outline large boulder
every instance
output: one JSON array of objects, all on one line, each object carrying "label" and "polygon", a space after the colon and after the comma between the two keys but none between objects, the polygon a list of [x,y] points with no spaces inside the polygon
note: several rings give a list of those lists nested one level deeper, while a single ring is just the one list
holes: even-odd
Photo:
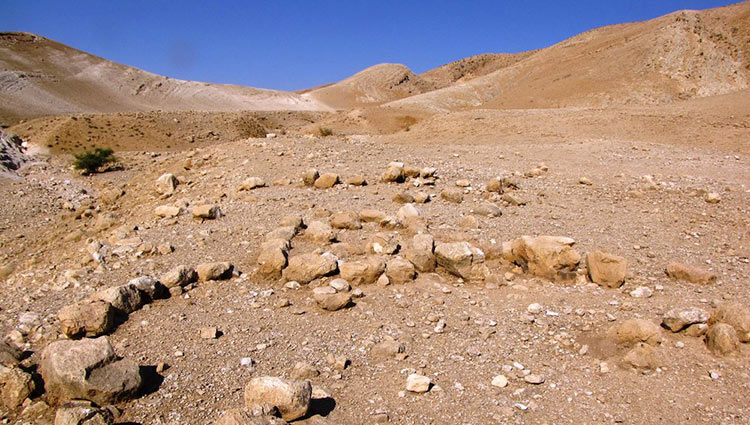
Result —
[{"label": "large boulder", "polygon": [[261,245],[259,254],[257,260],[260,273],[265,275],[279,277],[282,271],[288,264],[287,256],[291,247],[289,241],[282,239],[274,239],[265,242]]},{"label": "large boulder", "polygon": [[155,185],[155,189],[157,193],[164,195],[169,195],[173,194],[175,190],[179,183],[178,179],[172,174],[168,173],[162,175],[156,180]]},{"label": "large boulder", "polygon": [[404,163],[400,162],[393,162],[389,163],[383,176],[383,182],[403,182],[405,178],[404,167]]},{"label": "large boulder", "polygon": [[126,400],[135,396],[139,390],[142,383],[138,365],[130,360],[118,358],[106,336],[93,339],[85,339],[78,341],[57,341],[49,344],[42,352],[40,363],[40,370],[45,383],[48,399],[52,402],[61,402],[77,399],[87,399],[103,405]]},{"label": "large boulder", "polygon": [[411,281],[416,277],[416,272],[413,264],[404,258],[398,257],[394,257],[387,262],[386,269],[386,275],[391,283],[396,284],[403,284]]},{"label": "large boulder", "polygon": [[133,284],[127,284],[113,287],[99,291],[91,295],[91,299],[95,301],[102,301],[110,304],[115,309],[117,313],[127,315],[141,308],[147,301],[143,293]]},{"label": "large boulder", "polygon": [[587,259],[587,268],[591,281],[605,287],[614,288],[620,287],[625,281],[627,269],[627,261],[625,258],[602,251],[596,251],[588,254]]},{"label": "large boulder", "polygon": [[706,323],[709,319],[709,313],[699,308],[676,308],[670,310],[663,315],[662,325],[674,332],[678,332],[694,324]]},{"label": "large boulder", "polygon": [[63,307],[58,313],[58,318],[60,325],[60,331],[69,338],[90,337],[95,337],[107,334],[113,329],[115,321],[115,310],[109,302],[88,299],[77,303]]},{"label": "large boulder", "polygon": [[575,276],[575,271],[581,259],[580,254],[571,246],[576,242],[571,238],[556,236],[541,236],[535,237],[523,236],[511,242],[511,256],[514,262],[528,270],[532,274],[552,280],[569,280]]},{"label": "large boulder", "polygon": [[341,277],[353,285],[371,284],[376,282],[379,277],[385,272],[386,265],[384,260],[377,256],[370,256],[363,260],[359,261],[341,262],[339,266]]},{"label": "large boulder", "polygon": [[717,278],[716,274],[700,268],[678,263],[670,263],[666,268],[666,273],[671,279],[685,281],[692,283],[706,285],[715,283]]},{"label": "large boulder", "polygon": [[335,273],[338,269],[337,258],[333,255],[329,253],[325,253],[321,255],[313,254],[303,254],[290,257],[288,265],[282,274],[287,281],[296,281],[301,284],[306,284],[318,278]]},{"label": "large boulder", "polygon": [[414,266],[419,272],[432,272],[435,270],[436,262],[434,252],[435,244],[433,236],[429,234],[417,234],[412,239],[405,249],[405,256]]},{"label": "large boulder", "polygon": [[232,264],[228,262],[216,262],[212,263],[207,263],[199,264],[196,268],[198,276],[201,281],[216,280],[225,280],[231,278],[234,268]]},{"label": "large boulder", "polygon": [[710,323],[724,323],[730,325],[736,330],[739,340],[744,343],[750,342],[750,309],[747,308],[738,303],[723,303],[715,310],[710,319]]},{"label": "large boulder", "polygon": [[654,323],[644,319],[629,319],[613,326],[607,331],[607,335],[617,344],[630,345],[635,345],[636,343],[643,342],[648,344],[654,346],[661,342],[662,338],[661,333],[661,328]]},{"label": "large boulder", "polygon": [[244,396],[244,401],[247,409],[255,405],[266,403],[276,407],[284,420],[289,421],[303,417],[307,412],[310,406],[312,391],[312,387],[310,381],[298,381],[288,380],[277,377],[262,376],[254,378],[246,385]]},{"label": "large boulder", "polygon": [[437,264],[445,269],[449,272],[465,279],[470,279],[472,276],[472,268],[484,262],[485,257],[483,252],[479,249],[466,242],[454,242],[450,243],[440,243],[435,246],[434,254]]},{"label": "large boulder", "polygon": [[706,343],[709,350],[717,355],[729,355],[740,351],[740,342],[736,330],[730,325],[723,323],[716,323],[711,326],[706,334]]}]

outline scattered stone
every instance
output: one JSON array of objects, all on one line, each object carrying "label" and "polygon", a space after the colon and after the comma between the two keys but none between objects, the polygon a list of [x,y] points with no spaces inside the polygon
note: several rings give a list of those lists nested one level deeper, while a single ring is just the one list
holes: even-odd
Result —
[{"label": "scattered stone", "polygon": [[116,313],[127,315],[141,308],[146,302],[144,295],[134,284],[127,284],[110,288],[99,291],[91,295],[91,299],[95,301],[104,301],[114,307]]},{"label": "scattered stone", "polygon": [[605,287],[614,288],[618,288],[624,283],[627,271],[627,261],[625,258],[602,251],[595,251],[588,254],[587,259],[587,267],[591,281]]},{"label": "scattered stone", "polygon": [[460,179],[456,181],[455,184],[457,187],[466,188],[471,186],[471,184],[470,180],[466,179]]},{"label": "scattered stone", "polygon": [[0,365],[4,365],[10,367],[16,366],[21,362],[23,355],[23,351],[13,344],[7,340],[2,340],[0,343]]},{"label": "scattered stone", "polygon": [[423,204],[428,202],[432,199],[431,195],[425,192],[417,192],[414,196],[414,202],[415,202],[419,204]]},{"label": "scattered stone", "polygon": [[278,411],[275,407],[267,404],[255,405],[250,408],[240,409],[231,409],[225,412],[217,421],[213,422],[213,425],[289,425],[286,421],[277,417]]},{"label": "scattered stone", "polygon": [[0,405],[7,411],[13,410],[21,406],[26,398],[30,396],[35,389],[35,383],[31,375],[16,367],[8,367],[0,365]]},{"label": "scattered stone", "polygon": [[527,204],[526,200],[517,195],[506,192],[507,193],[504,193],[502,197],[502,201],[512,206],[522,206]]},{"label": "scattered stone", "polygon": [[45,383],[48,401],[59,402],[76,399],[87,399],[100,404],[108,404],[126,400],[136,395],[141,385],[141,378],[138,365],[129,359],[118,359],[106,336],[93,339],[85,339],[78,341],[57,341],[49,344],[42,352],[40,363],[40,370]]},{"label": "scattered stone", "polygon": [[455,188],[446,188],[440,194],[441,198],[447,201],[455,203],[460,203],[463,201],[464,195],[462,190]]},{"label": "scattered stone", "polygon": [[360,220],[364,222],[374,222],[378,223],[382,221],[386,216],[386,214],[380,211],[372,209],[367,209],[360,211],[359,216]]},{"label": "scattered stone", "polygon": [[531,314],[538,314],[542,312],[543,308],[541,304],[537,303],[531,303],[527,308],[527,312]]},{"label": "scattered stone", "polygon": [[414,265],[409,261],[400,257],[396,257],[388,260],[386,267],[386,274],[390,282],[394,284],[404,284],[413,280],[416,275]]},{"label": "scattered stone", "polygon": [[362,175],[352,175],[346,179],[346,183],[353,186],[363,186],[367,185],[367,183],[366,178]]},{"label": "scattered stone", "polygon": [[623,357],[622,362],[626,367],[642,370],[655,369],[659,367],[664,363],[662,358],[654,347],[643,342],[639,342]]},{"label": "scattered stone", "polygon": [[284,278],[288,281],[296,281],[302,284],[306,284],[318,278],[334,274],[338,270],[337,259],[334,255],[327,253],[320,255],[310,253],[290,257],[288,266],[283,273]]},{"label": "scattered stone", "polygon": [[475,216],[469,215],[465,215],[467,216],[463,216],[459,222],[459,226],[464,229],[478,229],[479,227],[479,222]]},{"label": "scattered stone", "polygon": [[166,297],[168,290],[160,281],[148,276],[143,276],[130,280],[127,285],[132,285],[142,293],[145,297],[144,304],[154,300]]},{"label": "scattered stone", "polygon": [[507,386],[508,384],[508,379],[503,375],[498,375],[492,378],[491,385],[492,385],[499,388],[503,388]]},{"label": "scattered stone", "polygon": [[99,407],[97,404],[87,400],[73,400],[65,403],[59,407],[55,415],[55,420],[54,425],[110,425],[114,423],[117,410],[113,405],[105,408]]},{"label": "scattered stone", "polygon": [[384,340],[377,344],[373,346],[370,352],[372,356],[383,358],[394,358],[399,357],[399,355],[405,352],[405,345],[399,342],[388,336],[386,336]]},{"label": "scattered stone", "polygon": [[496,205],[492,203],[487,202],[483,202],[477,206],[472,210],[472,213],[477,215],[489,217],[501,217],[502,213],[501,209]]},{"label": "scattered stone", "polygon": [[183,212],[182,208],[176,206],[170,205],[163,205],[155,208],[154,212],[156,216],[170,218],[175,217],[179,215]]},{"label": "scattered stone", "polygon": [[740,342],[735,328],[728,324],[724,323],[716,323],[711,325],[706,335],[706,343],[709,350],[715,354],[723,356],[739,352],[740,348]]},{"label": "scattered stone", "polygon": [[585,177],[581,177],[580,179],[579,177],[579,184],[586,185],[591,186],[593,183],[589,178]]},{"label": "scattered stone", "polygon": [[640,286],[629,292],[630,296],[636,298],[649,298],[653,295],[653,291],[648,287],[642,286]]},{"label": "scattered stone", "polygon": [[673,332],[678,332],[694,324],[706,323],[709,319],[709,314],[704,310],[697,308],[690,308],[682,309],[676,308],[668,311],[664,316],[661,324]]},{"label": "scattered stone", "polygon": [[400,162],[393,162],[389,163],[383,176],[383,182],[403,182],[405,179],[404,164]]},{"label": "scattered stone", "polygon": [[201,205],[193,208],[192,213],[193,218],[200,219],[218,219],[221,215],[221,211],[219,207],[215,205]]},{"label": "scattered stone", "polygon": [[397,238],[389,233],[379,232],[372,236],[368,244],[368,250],[374,253],[390,255],[397,253],[400,248],[400,244]]},{"label": "scattered stone", "polygon": [[467,242],[454,242],[452,243],[440,243],[435,246],[434,252],[437,264],[456,276],[468,279],[472,278],[472,267],[480,263],[484,263],[484,253]]},{"label": "scattered stone", "polygon": [[522,236],[511,243],[511,255],[514,262],[527,270],[532,274],[552,280],[568,281],[575,279],[577,268],[581,258],[580,254],[571,246],[576,242],[571,238],[556,236],[540,236],[536,237]]},{"label": "scattered stone", "polygon": [[239,191],[247,191],[252,190],[258,188],[265,187],[266,185],[265,181],[259,177],[249,177],[242,182]]},{"label": "scattered stone", "polygon": [[164,195],[169,195],[173,194],[177,187],[179,183],[178,179],[172,174],[168,173],[164,174],[157,179],[155,184],[155,188],[158,193]]},{"label": "scattered stone", "polygon": [[86,300],[64,307],[58,312],[58,319],[60,323],[60,332],[69,338],[90,337],[95,337],[107,334],[113,329],[115,321],[115,310],[109,302],[94,300]]},{"label": "scattered stone", "polygon": [[320,373],[317,368],[308,363],[304,362],[297,362],[294,366],[290,374],[291,378],[297,380],[303,380],[312,379],[320,375]]},{"label": "scattered stone", "polygon": [[341,277],[352,284],[356,286],[375,283],[380,276],[385,272],[386,265],[383,259],[377,256],[370,256],[361,261],[342,262],[339,266]]},{"label": "scattered stone", "polygon": [[434,237],[429,234],[416,234],[406,248],[404,253],[406,257],[414,266],[419,272],[426,273],[435,271],[436,262],[434,254]]},{"label": "scattered stone", "polygon": [[289,241],[282,239],[274,239],[265,242],[261,245],[259,254],[257,260],[259,267],[259,272],[265,275],[279,277],[282,271],[288,264],[287,257],[288,253],[291,248]]},{"label": "scattered stone", "polygon": [[362,225],[359,220],[358,216],[351,212],[340,212],[333,214],[330,218],[330,226],[336,229],[345,229],[354,230],[361,229]]},{"label": "scattered stone", "polygon": [[607,331],[608,336],[613,339],[616,343],[630,345],[640,342],[644,342],[650,345],[657,345],[661,340],[661,328],[657,325],[645,319],[630,319],[613,326]]},{"label": "scattered stone", "polygon": [[324,222],[320,221],[312,221],[308,226],[305,232],[304,236],[315,242],[322,243],[327,243],[336,240],[336,234],[330,225]]},{"label": "scattered stone", "polygon": [[485,190],[488,192],[494,193],[498,193],[502,194],[504,192],[504,188],[502,179],[500,177],[496,177],[491,179],[487,182],[485,186]]},{"label": "scattered stone", "polygon": [[716,204],[720,202],[721,198],[719,194],[715,192],[710,192],[706,194],[705,199],[706,202],[712,204]]},{"label": "scattered stone", "polygon": [[400,192],[393,196],[392,201],[396,203],[405,204],[413,203],[415,202],[415,198],[410,194],[406,192]]},{"label": "scattered stone", "polygon": [[219,336],[219,332],[217,328],[215,327],[202,327],[200,330],[199,334],[201,339],[217,339]]},{"label": "scattered stone", "polygon": [[318,170],[314,169],[315,168],[310,168],[303,173],[302,176],[303,183],[307,186],[313,186],[315,182],[319,177],[320,176]]},{"label": "scattered stone", "polygon": [[193,269],[184,265],[180,265],[175,267],[159,278],[160,282],[168,288],[171,288],[179,286],[185,286],[198,280],[198,273]]},{"label": "scattered stone", "polygon": [[437,169],[432,167],[425,167],[420,170],[420,177],[425,178],[430,178],[435,177],[436,173],[437,173]]},{"label": "scattered stone", "polygon": [[695,337],[700,337],[706,334],[709,328],[709,325],[704,323],[694,324],[689,326],[684,330],[684,334],[688,336]]},{"label": "scattered stone", "polygon": [[530,384],[537,385],[541,384],[545,382],[545,378],[542,376],[534,374],[530,374],[523,377],[525,382]]},{"label": "scattered stone", "polygon": [[405,222],[409,220],[409,219],[418,218],[422,216],[422,212],[412,204],[408,203],[400,208],[397,213],[397,217],[401,222]]},{"label": "scattered stone", "polygon": [[685,281],[696,284],[701,284],[706,285],[716,283],[717,276],[713,273],[703,269],[678,263],[670,263],[666,269],[666,273],[671,279]]},{"label": "scattered stone", "polygon": [[425,376],[413,373],[407,377],[406,390],[417,393],[425,393],[429,391],[431,383],[431,379]]},{"label": "scattered stone", "polygon": [[720,305],[714,312],[710,319],[710,324],[717,323],[725,323],[731,326],[736,330],[739,340],[744,343],[750,342],[750,309],[747,308],[737,303],[725,303]]},{"label": "scattered stone", "polygon": [[295,230],[295,232],[305,227],[303,218],[299,216],[293,215],[288,215],[283,217],[279,222],[280,228],[291,227]]},{"label": "scattered stone", "polygon": [[330,188],[339,183],[339,176],[334,173],[325,173],[319,176],[315,181],[314,185],[316,188],[323,189]]},{"label": "scattered stone", "polygon": [[310,381],[298,381],[288,380],[276,377],[265,376],[253,378],[247,385],[245,389],[244,398],[245,406],[248,408],[255,405],[266,403],[276,407],[285,421],[290,421],[303,417],[307,412],[310,406],[312,387]]},{"label": "scattered stone", "polygon": [[206,263],[198,265],[196,269],[198,276],[201,281],[216,280],[225,280],[231,278],[234,266],[228,262],[216,262],[214,263]]}]

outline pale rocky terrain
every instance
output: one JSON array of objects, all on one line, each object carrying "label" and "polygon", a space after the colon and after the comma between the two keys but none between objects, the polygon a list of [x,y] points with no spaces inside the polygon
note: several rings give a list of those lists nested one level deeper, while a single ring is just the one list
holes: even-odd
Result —
[{"label": "pale rocky terrain", "polygon": [[[747,282],[749,268],[750,103],[746,84],[749,2],[721,9],[680,12],[651,21],[596,29],[550,48],[518,55],[482,55],[416,75],[401,65],[379,65],[338,83],[297,93],[280,93],[278,99],[304,99],[316,108],[253,107],[180,108],[115,105],[46,112],[11,108],[3,131],[0,168],[0,418],[8,424],[496,424],[664,423],[745,424],[750,416],[750,303]],[[636,32],[649,42],[627,41],[609,49],[608,60],[627,62],[667,47],[657,36],[680,34],[685,25],[717,35],[703,55],[680,39],[681,61],[712,70],[697,81],[662,68],[672,84],[655,78],[621,93],[626,82],[589,49]],[[515,104],[511,109],[481,81],[504,85],[525,67],[546,62],[579,48],[566,59],[618,80],[594,96],[580,73],[551,104]],[[118,162],[87,177],[72,168],[72,154],[96,147],[113,147]],[[536,79],[525,98],[540,101],[560,87]],[[486,99],[469,109],[461,97],[469,85]],[[11,105],[16,95],[0,90],[0,99]],[[683,66],[662,56],[661,66]],[[711,57],[727,67],[702,64]],[[626,45],[650,46],[647,53]]]}]

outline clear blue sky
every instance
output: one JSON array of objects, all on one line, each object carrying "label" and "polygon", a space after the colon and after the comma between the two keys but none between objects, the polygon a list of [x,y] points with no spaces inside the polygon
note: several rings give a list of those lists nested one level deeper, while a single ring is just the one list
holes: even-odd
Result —
[{"label": "clear blue sky", "polygon": [[125,0],[67,1],[0,0],[0,31],[26,31],[36,33],[111,60],[175,78],[288,90],[302,89],[340,80],[364,68],[382,62],[403,63],[418,73],[461,58],[482,53],[520,52],[545,47],[584,31],[606,25],[650,19],[679,9],[702,9],[726,5],[735,2],[714,0],[494,0],[417,1],[401,0],[295,1]]}]

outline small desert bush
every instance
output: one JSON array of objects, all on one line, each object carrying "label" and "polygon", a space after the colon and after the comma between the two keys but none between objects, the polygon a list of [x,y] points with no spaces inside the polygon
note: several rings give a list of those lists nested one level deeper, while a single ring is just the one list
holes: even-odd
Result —
[{"label": "small desert bush", "polygon": [[75,169],[82,170],[84,174],[90,174],[95,173],[102,167],[108,164],[115,162],[116,158],[113,154],[113,150],[109,148],[97,148],[93,151],[85,151],[74,155],[75,159],[73,165]]},{"label": "small desert bush", "polygon": [[319,132],[322,137],[326,137],[334,135],[333,134],[333,130],[329,128],[325,127],[319,127]]}]

